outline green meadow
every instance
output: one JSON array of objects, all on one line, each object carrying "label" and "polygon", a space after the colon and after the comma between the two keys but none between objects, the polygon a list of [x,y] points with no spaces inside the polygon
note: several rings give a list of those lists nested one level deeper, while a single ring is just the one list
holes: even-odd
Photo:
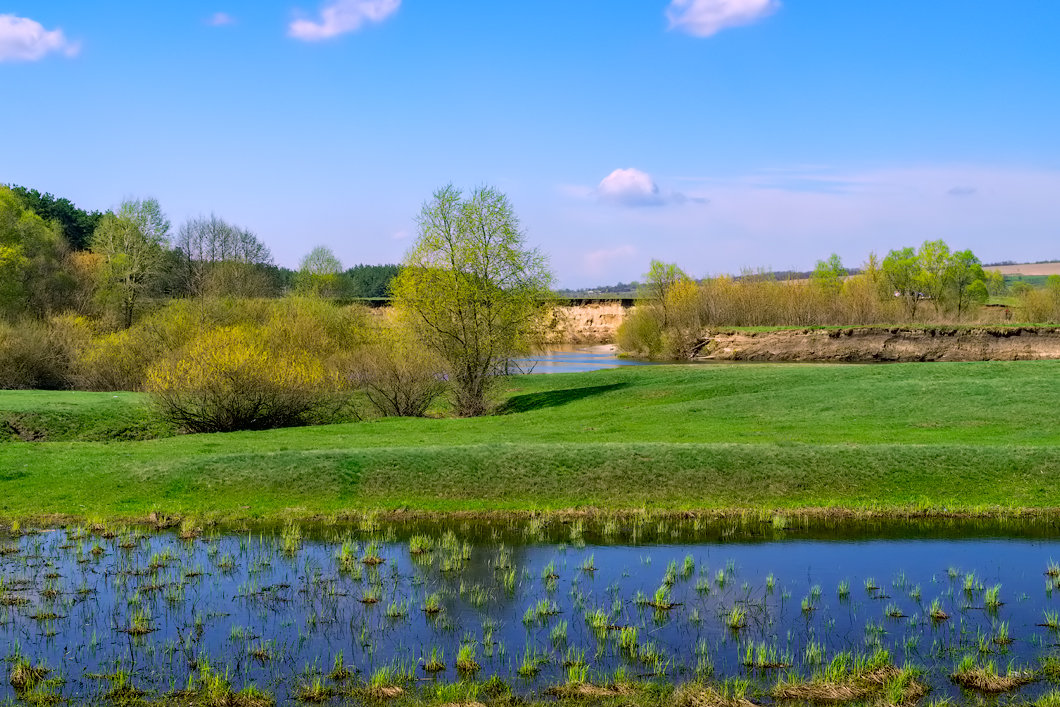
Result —
[{"label": "green meadow", "polygon": [[132,393],[0,391],[0,517],[141,518],[152,512],[234,519],[308,518],[375,509],[431,512],[564,509],[751,511],[814,509],[893,513],[1014,512],[1060,507],[1060,362],[983,362],[885,365],[735,364],[649,366],[508,379],[496,415],[470,419],[453,418],[443,409],[426,419],[393,418],[259,432],[183,436],[156,418],[147,397]]}]

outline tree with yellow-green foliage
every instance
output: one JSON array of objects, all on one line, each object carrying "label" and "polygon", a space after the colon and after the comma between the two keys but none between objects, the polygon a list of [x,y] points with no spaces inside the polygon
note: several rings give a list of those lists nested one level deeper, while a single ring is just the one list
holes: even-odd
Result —
[{"label": "tree with yellow-green foliage", "polygon": [[811,280],[815,286],[822,290],[827,294],[833,296],[838,294],[842,287],[844,278],[847,274],[847,270],[843,265],[839,256],[833,252],[827,260],[818,260],[811,274]]},{"label": "tree with yellow-green foliage", "polygon": [[931,301],[937,315],[953,311],[959,320],[972,305],[984,302],[988,298],[990,281],[979,260],[971,250],[952,252],[943,240],[926,241],[916,250],[910,247],[889,252],[881,266],[881,296],[900,298],[905,305],[908,318],[914,321],[921,301]]},{"label": "tree with yellow-green foliage", "polygon": [[552,276],[544,254],[528,246],[508,197],[492,187],[476,188],[466,195],[451,185],[436,191],[432,199],[424,204],[419,215],[419,234],[392,285],[393,302],[422,345],[438,356],[449,379],[456,412],[464,417],[486,414],[498,376],[510,370],[513,359],[528,352],[536,326],[550,305]]},{"label": "tree with yellow-green foliage", "polygon": [[660,309],[661,314],[661,325],[664,329],[669,326],[669,302],[671,290],[681,283],[690,281],[689,277],[677,264],[667,263],[654,259],[650,262],[649,271],[644,277],[644,281],[638,293],[638,299],[643,303],[648,303]]}]

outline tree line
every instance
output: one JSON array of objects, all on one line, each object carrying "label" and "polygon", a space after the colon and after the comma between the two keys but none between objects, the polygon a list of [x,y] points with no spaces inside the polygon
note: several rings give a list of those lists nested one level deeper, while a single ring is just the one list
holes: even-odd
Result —
[{"label": "tree line", "polygon": [[[175,229],[155,199],[129,199],[104,214],[86,214],[64,201],[64,217],[41,217],[18,190],[0,187],[0,387],[143,391],[150,394],[160,413],[184,430],[198,432],[264,428],[354,419],[369,415],[424,415],[441,395],[448,394],[451,410],[461,416],[482,415],[492,410],[500,381],[531,348],[538,324],[549,319],[551,275],[544,256],[528,246],[507,196],[486,186],[466,194],[450,185],[436,192],[419,213],[419,234],[401,265],[344,267],[325,246],[310,250],[282,288],[268,248],[251,232],[213,215],[191,219]],[[390,294],[393,307],[383,310],[341,299],[357,286],[371,295]],[[67,234],[66,223],[92,225],[81,250]],[[49,195],[39,203],[60,203]]]},{"label": "tree line", "polygon": [[[129,199],[107,213],[80,213],[70,202],[0,187],[0,387],[147,391],[165,416],[189,431],[252,429],[380,415],[425,415],[443,394],[453,414],[481,416],[495,407],[499,383],[535,345],[553,317],[552,275],[545,255],[527,245],[514,210],[504,194],[487,186],[465,193],[449,185],[435,192],[418,213],[418,235],[399,266],[344,268],[329,248],[313,248],[294,272],[276,267],[267,248],[252,232],[215,216],[192,218],[175,229],[155,199]],[[835,254],[818,262],[808,278],[781,280],[761,274],[693,280],[677,265],[654,261],[640,286],[637,305],[617,332],[622,349],[643,356],[676,359],[692,357],[711,326],[807,326],[975,320],[984,316],[979,304],[1005,286],[1002,277],[985,271],[972,251],[952,251],[942,240],[869,258],[854,276]],[[359,278],[365,287],[386,288],[394,307],[382,311],[340,300],[347,282]],[[1060,278],[1021,305],[1023,314],[1053,320],[1060,318]],[[55,209],[45,218],[29,205],[33,198],[41,209]]]},{"label": "tree line", "polygon": [[[778,279],[770,274],[746,272],[739,277],[727,276],[694,280],[676,264],[653,261],[638,292],[638,305],[625,320],[616,335],[620,347],[630,353],[655,358],[682,359],[693,357],[710,327],[803,326],[901,324],[920,322],[954,323],[990,319],[1000,314],[981,310],[988,297],[1005,293],[1003,275],[985,269],[971,250],[952,251],[943,240],[927,240],[918,248],[908,247],[890,251],[882,260],[873,253],[856,272],[846,267],[836,253],[818,262],[807,278]],[[1031,317],[1028,300],[1021,300],[1020,314]]]},{"label": "tree line", "polygon": [[267,246],[251,231],[214,215],[192,218],[175,229],[156,199],[128,199],[109,212],[83,210],[67,199],[19,186],[0,187],[0,317],[12,320],[27,316],[49,316],[66,310],[104,318],[123,328],[130,327],[146,301],[173,298],[235,297],[274,297],[293,292],[348,299],[385,297],[400,267],[396,265],[357,265],[347,269],[327,247],[317,247],[304,257],[297,271],[276,265]]}]

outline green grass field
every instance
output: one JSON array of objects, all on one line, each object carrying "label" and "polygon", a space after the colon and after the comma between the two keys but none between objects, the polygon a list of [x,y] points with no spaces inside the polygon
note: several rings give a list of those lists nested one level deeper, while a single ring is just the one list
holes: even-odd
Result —
[{"label": "green grass field", "polygon": [[[15,441],[10,433],[0,445],[0,516],[26,518],[53,514],[79,517],[140,518],[152,511],[236,518],[306,517],[368,509],[463,511],[594,508],[613,509],[780,509],[819,508],[888,511],[1007,511],[1060,507],[1060,361],[870,365],[812,365],[726,364],[644,367],[509,379],[500,415],[474,419],[392,419],[251,433],[171,436],[136,441]],[[37,415],[43,440],[106,439],[172,433],[152,418],[146,399],[134,394],[61,393],[0,391],[0,415]],[[110,427],[126,431],[108,436]]]}]

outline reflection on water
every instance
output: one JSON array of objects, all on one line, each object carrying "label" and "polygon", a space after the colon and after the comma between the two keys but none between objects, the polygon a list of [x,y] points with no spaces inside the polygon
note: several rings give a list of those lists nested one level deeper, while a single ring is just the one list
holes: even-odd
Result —
[{"label": "reflection on water", "polygon": [[520,368],[529,373],[555,373],[580,372],[634,365],[651,365],[650,362],[619,358],[617,347],[610,344],[599,344],[597,345],[558,345],[550,347],[530,357],[517,360]]},{"label": "reflection on water", "polygon": [[[691,535],[670,521],[632,520],[605,524],[601,536],[579,520],[547,529],[534,519],[524,530],[472,528],[468,523],[402,538],[393,529],[333,526],[311,536],[294,532],[209,535],[183,540],[170,533],[58,531],[0,538],[0,658],[18,653],[63,675],[56,689],[67,699],[100,697],[111,687],[115,673],[156,695],[196,680],[206,663],[234,684],[263,686],[283,702],[313,678],[338,687],[331,668],[339,660],[361,681],[384,666],[399,666],[420,680],[457,681],[460,650],[474,656],[476,679],[500,675],[523,694],[566,680],[572,660],[599,676],[624,674],[680,682],[701,677],[744,677],[764,691],[777,682],[778,671],[748,664],[748,655],[768,654],[790,674],[808,676],[842,652],[861,657],[885,649],[896,665],[919,665],[937,697],[961,695],[948,676],[962,656],[1034,670],[1057,644],[1060,591],[1051,561],[1060,557],[1060,544],[1050,532],[1010,535],[976,532],[961,539],[927,529],[910,538],[871,538],[857,532],[826,540],[827,532],[804,532],[780,518],[750,534],[693,527]],[[1049,687],[1044,681],[1022,689],[1029,698]],[[744,613],[740,627],[729,626],[734,608]],[[16,694],[2,681],[0,701]],[[437,673],[425,669],[436,658]]]}]

